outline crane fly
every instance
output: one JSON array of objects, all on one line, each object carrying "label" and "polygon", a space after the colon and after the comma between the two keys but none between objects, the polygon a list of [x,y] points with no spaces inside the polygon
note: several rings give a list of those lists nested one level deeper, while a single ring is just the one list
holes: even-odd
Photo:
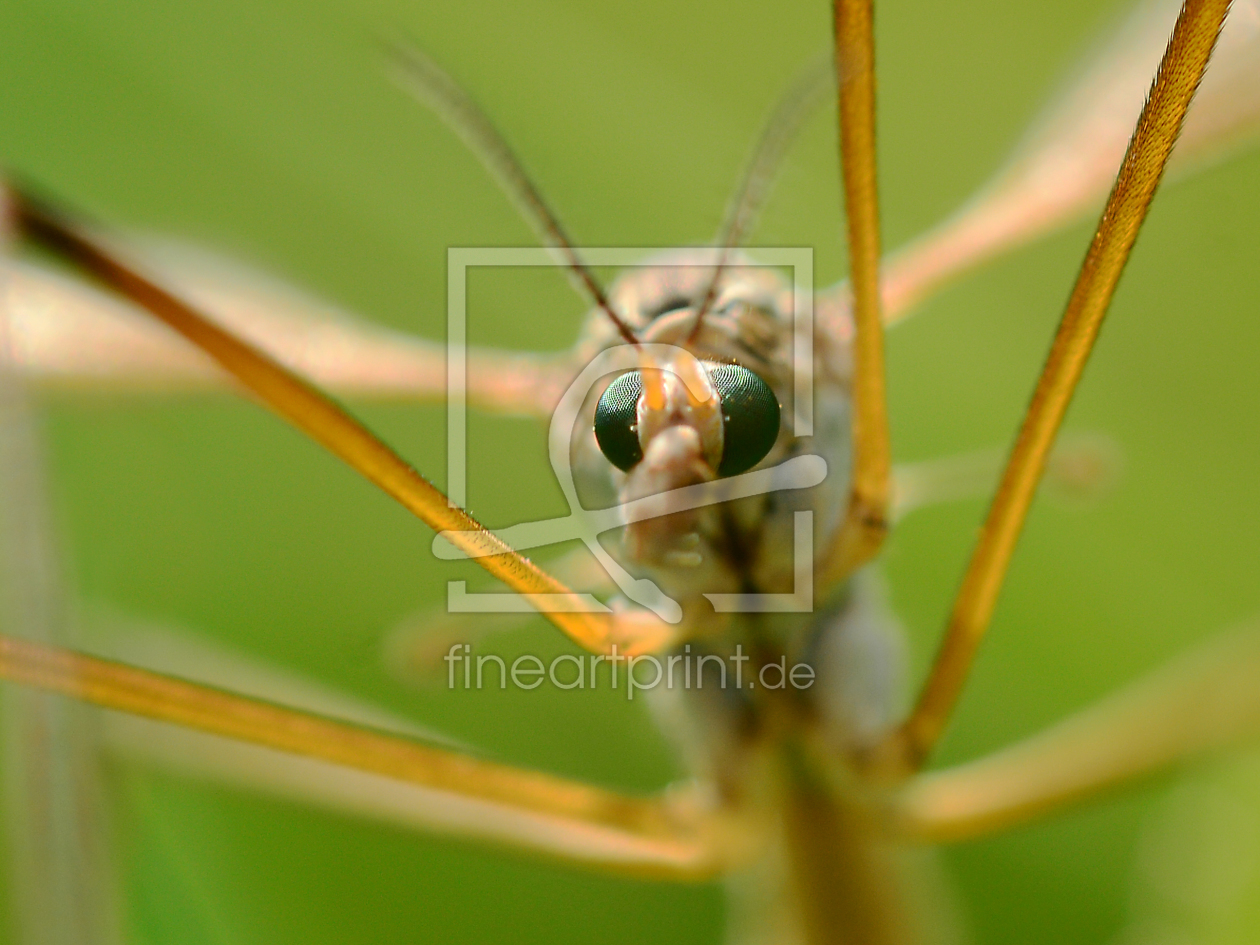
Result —
[{"label": "crane fly", "polygon": [[[896,716],[896,652],[878,583],[867,569],[894,518],[992,480],[998,464],[982,455],[891,468],[883,396],[882,322],[896,322],[949,275],[1096,207],[1106,193],[1176,11],[1146,9],[1042,123],[994,184],[961,213],[884,262],[882,287],[874,163],[870,5],[839,0],[835,32],[851,279],[816,296],[819,436],[802,445],[782,418],[770,430],[740,413],[751,402],[792,414],[793,376],[772,353],[792,347],[784,285],[737,253],[794,130],[826,84],[808,68],[774,114],[706,262],[660,261],[604,290],[479,110],[437,65],[405,43],[386,54],[404,84],[445,114],[517,199],[593,305],[586,339],[571,357],[471,353],[469,398],[486,408],[548,415],[571,377],[600,350],[619,345],[638,366],[594,392],[575,434],[604,489],[622,503],[723,482],[800,455],[823,455],[834,481],[810,494],[817,615],[722,615],[705,609],[700,592],[784,592],[796,575],[782,564],[790,497],[684,509],[631,524],[620,554],[683,603],[681,619],[630,607],[575,611],[566,584],[507,550],[320,391],[429,398],[443,395],[441,347],[349,323],[318,319],[284,296],[190,273],[179,259],[116,244],[17,181],[8,204],[13,235],[105,287],[74,289],[65,271],[21,260],[10,269],[6,332],[17,373],[5,379],[10,485],[22,498],[7,502],[12,620],[0,657],[6,677],[203,734],[108,715],[103,737],[121,752],[400,823],[497,842],[613,873],[694,882],[729,876],[732,934],[776,940],[894,942],[948,938],[950,924],[921,855],[925,844],[987,835],[1248,735],[1254,728],[1255,632],[1228,635],[1043,733],[977,761],[924,773],[960,694],[1043,465],[1060,484],[1099,456],[1091,442],[1050,455],[1053,437],[1229,4],[1187,3],[1124,165],[956,602],[937,658],[907,715]],[[491,574],[540,602],[557,628],[591,652],[679,653],[703,646],[723,659],[736,644],[769,666],[783,653],[820,662],[816,687],[682,696],[666,729],[693,728],[688,779],[661,794],[626,793],[479,758],[395,718],[211,650],[168,643],[127,626],[110,637],[137,665],[79,655],[58,617],[22,383],[205,388],[226,376],[150,316],[192,341],[261,401],[452,539]],[[15,833],[35,879],[23,892],[45,910],[28,921],[65,939],[104,938],[114,923],[106,858],[78,819],[91,807],[91,758],[73,750],[74,709],[29,699],[7,716],[65,737],[54,752],[32,749],[34,783],[55,787]],[[1255,126],[1257,7],[1238,2],[1181,142],[1184,157],[1216,154]],[[600,414],[608,392],[628,377],[630,397]],[[478,621],[458,618],[442,632],[473,633]],[[727,393],[761,385],[737,410]],[[614,432],[593,438],[604,417]]]}]

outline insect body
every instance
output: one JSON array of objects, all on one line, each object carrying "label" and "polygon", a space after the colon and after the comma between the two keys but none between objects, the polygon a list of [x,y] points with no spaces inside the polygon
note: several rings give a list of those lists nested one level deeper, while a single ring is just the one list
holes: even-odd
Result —
[{"label": "insect body", "polygon": [[[9,677],[289,754],[250,755],[230,741],[164,743],[152,728],[132,734],[130,744],[213,776],[260,781],[316,799],[620,870],[694,878],[729,872],[739,915],[732,928],[775,940],[894,942],[943,931],[904,891],[900,848],[907,842],[978,834],[1203,748],[1206,728],[1157,723],[1207,688],[1233,694],[1255,655],[1245,641],[1206,661],[1137,696],[1145,725],[1132,727],[1133,711],[1108,712],[967,769],[912,777],[944,725],[960,662],[947,660],[904,728],[893,727],[899,660],[879,587],[859,566],[877,545],[886,521],[887,495],[862,490],[887,478],[869,459],[880,438],[871,415],[873,265],[856,240],[852,318],[846,288],[821,294],[814,434],[794,437],[796,376],[787,358],[791,309],[776,276],[737,257],[689,268],[667,259],[627,277],[605,300],[592,278],[596,304],[584,343],[570,357],[538,358],[475,351],[470,357],[470,398],[492,407],[545,414],[582,364],[611,345],[670,344],[684,353],[667,363],[641,360],[637,377],[592,388],[572,448],[586,504],[634,503],[686,489],[712,490],[807,455],[823,456],[832,475],[820,487],[764,491],[724,503],[702,502],[630,522],[621,540],[622,561],[682,603],[680,621],[550,612],[560,629],[600,656],[611,642],[657,650],[667,659],[748,653],[753,665],[748,688],[677,688],[660,693],[666,730],[682,740],[697,784],[665,798],[639,798],[491,764],[182,684],[6,638],[0,662]],[[342,322],[216,303],[195,278],[131,263],[25,193],[14,192],[14,228],[137,303],[148,315],[91,295],[83,308],[57,305],[55,319],[19,305],[8,323],[11,361],[29,377],[204,384],[219,376],[149,317],[153,314],[208,353],[269,404],[526,594],[573,602],[564,587],[508,552],[332,403],[236,336],[338,391],[434,395],[443,360],[434,347]],[[949,272],[1064,217],[1099,192],[1119,156],[1110,132],[1127,125],[1096,95],[1107,134],[1078,144],[1079,160],[1050,200],[1028,182],[1059,166],[1035,146],[978,206],[887,266],[884,294],[890,318]],[[553,218],[470,103],[419,58],[423,84],[481,150],[550,244],[571,250]],[[804,512],[810,519],[817,606],[813,614],[722,611],[703,595],[783,594],[798,589],[796,530]],[[814,667],[816,684],[769,686],[761,672],[781,659]],[[1229,120],[1188,127],[1184,141],[1215,142],[1248,112],[1213,111]],[[1218,60],[1247,75],[1246,35],[1226,32]],[[964,593],[950,640],[965,639],[982,595]],[[1215,728],[1245,728],[1254,714],[1243,692]],[[19,289],[65,287],[43,270],[16,270]],[[783,133],[809,96],[796,93],[770,127]],[[719,242],[725,248],[748,226],[739,201]],[[764,190],[761,159],[754,158],[744,191]],[[1081,754],[1080,729],[1114,750]],[[842,57],[866,50],[859,32],[841,43]],[[869,165],[874,156],[848,138],[845,153]],[[273,687],[262,693],[292,705],[312,704]],[[863,121],[849,88],[847,128]],[[1204,62],[1203,27],[1186,44]],[[859,181],[849,201],[874,209]],[[324,715],[350,715],[315,700]],[[739,415],[730,397],[745,392]]]},{"label": "insect body", "polygon": [[[920,939],[893,856],[870,821],[869,800],[853,789],[838,758],[870,745],[888,729],[900,681],[899,640],[876,583],[866,579],[826,593],[814,613],[714,612],[706,594],[789,595],[795,591],[798,515],[809,510],[808,551],[821,557],[843,523],[848,478],[842,473],[811,489],[773,492],[629,524],[621,537],[623,558],[656,578],[684,604],[682,642],[663,658],[697,665],[697,685],[688,680],[652,690],[664,728],[679,743],[691,769],[721,795],[721,803],[743,811],[776,854],[733,881],[733,896],[759,903],[756,910],[736,907],[732,936],[777,942],[808,939],[810,921],[825,924],[841,940],[875,942]],[[583,504],[602,508],[613,498],[624,503],[745,471],[742,466],[779,464],[817,449],[833,470],[849,466],[849,351],[845,337],[825,336],[813,361],[815,424],[812,437],[792,435],[794,331],[790,287],[771,271],[737,264],[720,275],[711,308],[696,331],[713,271],[681,256],[625,276],[609,297],[644,342],[687,345],[710,379],[722,422],[720,448],[704,450],[707,416],[696,416],[685,385],[686,355],[661,379],[664,417],[653,417],[643,371],[620,375],[599,396],[594,421],[581,425],[575,450],[588,482]],[[600,408],[627,413],[618,403],[633,391],[640,453],[624,472],[616,469],[620,450],[601,429]],[[712,672],[706,689],[698,672],[713,660],[747,673],[742,682]],[[607,320],[594,312],[590,324],[607,338]],[[753,390],[737,400],[729,391],[737,385]],[[737,449],[746,453],[733,469],[727,465]],[[791,675],[797,667],[808,667],[809,680]]]}]

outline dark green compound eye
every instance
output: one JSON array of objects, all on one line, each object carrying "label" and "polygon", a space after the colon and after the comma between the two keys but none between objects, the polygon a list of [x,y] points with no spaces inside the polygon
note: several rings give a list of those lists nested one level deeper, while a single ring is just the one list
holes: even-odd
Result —
[{"label": "dark green compound eye", "polygon": [[[734,475],[747,471],[767,455],[778,437],[780,422],[780,407],[772,390],[758,375],[741,366],[732,364],[709,364],[710,377],[721,400],[724,429],[724,452],[717,471],[720,476]],[[596,408],[594,424],[596,438],[602,452],[613,465],[628,472],[643,459],[637,428],[637,407],[643,388],[641,374],[632,370],[613,381],[602,395]]]},{"label": "dark green compound eye", "polygon": [[780,426],[780,407],[774,392],[761,377],[740,365],[718,364],[710,368],[710,378],[721,400],[724,429],[723,457],[717,471],[720,476],[736,475],[752,468],[767,455],[778,437]]},{"label": "dark green compound eye", "polygon": [[631,371],[617,377],[602,394],[595,411],[594,428],[597,441],[605,457],[615,466],[623,471],[629,471],[642,460],[643,456],[638,436],[637,405],[643,390],[642,377],[639,371]]}]

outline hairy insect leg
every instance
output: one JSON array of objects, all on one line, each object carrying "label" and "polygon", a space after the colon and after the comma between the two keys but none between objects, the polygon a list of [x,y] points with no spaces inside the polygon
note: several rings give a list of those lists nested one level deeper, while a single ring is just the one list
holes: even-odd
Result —
[{"label": "hairy insect leg", "polygon": [[[342,397],[405,399],[412,402],[445,402],[448,395],[447,374],[448,351],[443,344],[364,323],[331,305],[245,267],[198,250],[165,242],[136,241],[123,244],[166,286],[195,305],[217,325],[241,337],[289,369]],[[0,354],[0,362],[38,385],[90,389],[164,391],[226,387],[231,379],[201,354],[127,300],[28,260],[10,258],[0,261],[6,276],[9,343]],[[483,411],[548,417],[577,372],[572,354],[537,354],[467,348],[466,394],[469,405]]]},{"label": "hairy insect leg", "polygon": [[385,444],[326,395],[242,339],[219,326],[185,302],[161,288],[52,211],[24,196],[13,194],[15,223],[22,234],[46,247],[91,276],[121,293],[207,354],[266,406],[320,444],[447,538],[492,575],[523,596],[569,637],[590,651],[601,652],[615,643],[625,652],[658,648],[673,637],[673,628],[648,612],[590,612],[586,601],[519,554],[448,499]]},{"label": "hairy insect leg", "polygon": [[[354,794],[363,789],[370,798],[359,805],[410,822],[620,871],[678,879],[704,878],[722,870],[741,845],[725,820],[694,792],[645,798],[628,796],[557,777],[485,761],[375,729],[334,720],[62,648],[0,635],[0,678],[66,695],[106,708],[218,737],[219,742],[203,743],[205,773],[249,782],[253,769],[260,786],[291,790],[325,802],[355,807]],[[198,747],[186,748],[172,734],[154,743],[154,750],[196,764]],[[269,749],[264,755],[240,747]]]},{"label": "hairy insect leg", "polygon": [[[117,756],[239,789],[257,791],[319,807],[341,815],[367,818],[403,828],[461,836],[537,852],[615,871],[671,873],[678,865],[654,865],[668,845],[654,839],[624,835],[579,820],[556,816],[544,823],[536,814],[397,781],[391,778],[125,714],[105,712],[99,721],[105,748]],[[303,676],[168,627],[151,626],[113,616],[90,622],[86,642],[96,653],[175,676],[194,676],[210,685],[324,716],[347,720],[383,732],[463,751],[467,747]],[[689,798],[676,791],[663,804],[672,805],[681,821],[686,821]]]},{"label": "hairy insect leg", "polygon": [[[894,325],[913,313],[916,306],[951,280],[997,256],[1074,221],[1103,202],[1130,137],[1178,10],[1177,0],[1154,0],[1140,4],[1111,41],[1102,46],[1032,125],[1003,168],[950,218],[885,259],[882,286],[885,322]],[[1169,169],[1175,175],[1256,141],[1260,114],[1260,0],[1235,0],[1209,69],[1195,98]],[[842,283],[819,294],[819,311],[843,309],[849,286]]]},{"label": "hairy insect leg", "polygon": [[1154,774],[1204,754],[1233,747],[1260,734],[1260,625],[1253,625],[1211,641],[1156,672],[1034,736],[979,760],[913,778],[897,798],[892,813],[898,831],[928,841],[958,840],[1000,831],[1094,796],[1129,781]]},{"label": "hairy insect leg", "polygon": [[1098,228],[1083,265],[955,601],[942,645],[910,717],[884,746],[877,763],[901,770],[920,766],[941,735],[962,690],[977,649],[989,623],[1016,544],[1052,446],[1184,120],[1195,91],[1205,71],[1229,7],[1229,0],[1186,0]]},{"label": "hairy insect leg", "polygon": [[822,557],[820,581],[824,586],[837,583],[876,554],[887,532],[891,466],[884,372],[883,326],[880,311],[880,233],[876,174],[874,40],[871,0],[835,0],[835,60],[839,89],[839,131],[853,305],[853,374],[852,387],[853,466],[849,502],[844,521]]}]

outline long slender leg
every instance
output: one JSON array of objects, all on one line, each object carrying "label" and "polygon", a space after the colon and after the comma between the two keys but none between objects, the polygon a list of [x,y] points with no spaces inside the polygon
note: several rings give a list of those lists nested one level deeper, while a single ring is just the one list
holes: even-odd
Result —
[{"label": "long slender leg", "polygon": [[854,320],[853,419],[853,473],[847,514],[830,548],[824,552],[820,578],[824,585],[836,583],[877,553],[887,531],[891,463],[885,391],[883,340],[879,288],[880,236],[876,179],[875,98],[873,16],[871,0],[835,0],[835,49],[838,80],[841,160],[845,199]]},{"label": "long slender leg", "polygon": [[244,341],[210,321],[198,311],[144,277],[50,211],[15,194],[15,218],[20,230],[95,278],[117,290],[205,352],[267,406],[344,461],[436,530],[446,532],[455,545],[476,559],[485,570],[531,601],[549,620],[581,646],[599,652],[615,641],[625,653],[671,636],[670,628],[650,614],[632,613],[616,615],[582,612],[583,600],[488,531],[463,510],[452,506],[445,496],[327,396]]},{"label": "long slender leg", "polygon": [[633,872],[676,878],[702,878],[721,870],[739,843],[734,841],[702,804],[684,798],[636,798],[543,774],[484,761],[362,726],[332,720],[65,649],[0,635],[0,678],[66,695],[106,708],[285,753],[294,760],[282,763],[235,747],[215,748],[220,760],[207,759],[207,768],[230,768],[244,775],[255,761],[261,766],[259,777],[320,796],[321,786],[304,783],[328,774],[330,766],[340,773],[327,795],[344,800],[359,786],[383,798],[379,803],[394,812],[417,803],[413,818],[430,826],[469,833],[513,845]]},{"label": "long slender leg", "polygon": [[[1177,7],[1165,0],[1143,5],[1112,43],[1107,44],[1038,120],[1002,170],[954,215],[884,261],[883,314],[887,324],[897,323],[946,282],[996,256],[1076,219],[1104,198]],[[161,280],[286,365],[340,396],[379,396],[426,400],[443,397],[443,352],[431,342],[338,318],[327,306],[294,297],[212,263],[215,302],[201,298],[197,283],[207,288],[205,266],[186,259],[169,262],[146,246],[140,258],[154,259]],[[221,383],[223,378],[155,327],[129,317],[126,309],[37,267],[19,265],[11,278],[9,303],[18,333],[15,365],[38,381],[88,387],[173,387]],[[1260,0],[1237,0],[1179,142],[1173,169],[1255,142],[1260,114]],[[555,398],[540,395],[563,389],[572,374],[567,360],[474,350],[469,353],[469,398],[479,409],[547,414]],[[811,86],[812,66],[785,96],[763,135],[723,230],[748,231],[792,128],[825,84]],[[849,309],[850,285],[846,282],[819,294],[819,314]],[[242,315],[237,321],[218,309],[219,302]],[[737,245],[738,239],[719,237],[719,245]]]},{"label": "long slender leg", "polygon": [[977,761],[914,777],[896,800],[893,811],[896,828],[905,835],[932,841],[956,840],[996,832],[1091,797],[1123,783],[1156,773],[1211,751],[1219,751],[1260,735],[1260,627],[1253,626],[1216,639],[1147,677],[1041,733]]},{"label": "long slender leg", "polygon": [[[340,396],[360,398],[401,398],[417,402],[444,402],[447,395],[446,373],[447,352],[442,344],[371,325],[272,279],[204,252],[167,243],[137,242],[135,253],[165,286],[193,303],[220,327],[235,333],[293,371]],[[121,390],[175,390],[226,386],[231,380],[202,355],[126,300],[31,262],[9,258],[0,262],[5,270],[9,342],[0,352],[0,364],[43,386]],[[472,407],[501,413],[548,416],[577,372],[570,353],[548,355],[472,348],[468,352],[468,401]]]},{"label": "long slender leg", "polygon": [[[1004,167],[950,218],[885,259],[883,285],[884,319],[890,326],[908,317],[918,304],[951,280],[993,258],[1071,222],[1102,204],[1121,160],[1178,10],[1175,0],[1141,3],[1113,40],[1103,46],[1033,124]],[[1190,112],[1169,169],[1180,174],[1231,151],[1256,144],[1260,118],[1260,0],[1235,0],[1212,61]],[[844,283],[820,293],[820,310],[843,307],[849,288]]]},{"label": "long slender leg", "polygon": [[895,767],[920,765],[940,737],[965,683],[973,658],[990,620],[1022,526],[1054,440],[1174,144],[1195,90],[1206,68],[1229,7],[1229,0],[1187,0],[1180,16],[1061,323],[958,594],[942,646],[912,714],[886,747],[890,752],[883,760]]},{"label": "long slender leg", "polygon": [[470,799],[453,793],[435,791],[381,776],[126,715],[112,714],[102,722],[106,747],[120,757],[233,787],[297,801],[340,815],[366,819],[405,829],[455,836],[620,874],[688,881],[710,878],[721,867],[707,860],[702,844],[683,837],[647,836],[583,821],[580,817],[542,815]]},{"label": "long slender leg", "polygon": [[[668,852],[659,840],[601,828],[577,819],[543,818],[531,813],[324,762],[129,715],[106,712],[100,720],[106,747],[116,755],[247,790],[255,790],[319,806],[335,813],[373,819],[404,828],[458,835],[535,851],[615,871],[676,871],[680,861],[663,866],[657,862]],[[114,617],[90,624],[87,642],[94,653],[175,676],[195,676],[204,683],[326,717],[335,718],[453,750],[465,747],[386,711],[289,671],[167,627],[149,626]]]},{"label": "long slender leg", "polygon": [[150,623],[126,616],[93,614],[81,620],[80,650],[86,654],[182,678],[196,679],[200,683],[248,697],[262,699],[302,711],[355,724],[458,751],[469,751],[469,746],[380,707],[298,673],[170,625]]}]

